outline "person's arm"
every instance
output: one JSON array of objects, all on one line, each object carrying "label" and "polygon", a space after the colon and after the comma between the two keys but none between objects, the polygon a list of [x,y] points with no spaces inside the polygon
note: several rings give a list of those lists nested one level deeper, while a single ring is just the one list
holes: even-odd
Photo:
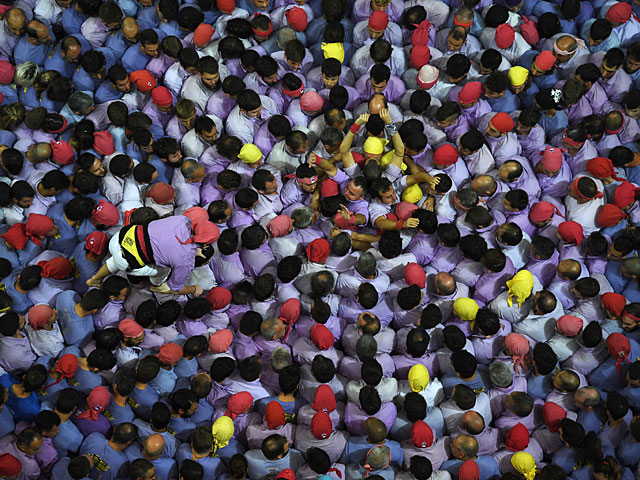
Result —
[{"label": "person's arm", "polygon": [[374,224],[377,229],[388,231],[401,230],[407,228],[416,228],[419,224],[419,220],[415,218],[409,218],[405,220],[400,220],[396,221],[388,219],[383,216],[381,216],[376,219]]},{"label": "person's arm", "polygon": [[390,113],[388,109],[382,109],[380,112],[380,116],[385,124],[385,129],[391,137],[394,150],[390,164],[395,166],[401,168],[405,150],[404,144],[391,117]]},{"label": "person's arm", "polygon": [[344,168],[346,170],[354,165],[355,161],[350,151],[354,136],[368,120],[370,115],[367,112],[358,117],[347,133],[340,146],[340,152]]},{"label": "person's arm", "polygon": [[108,267],[106,261],[101,267],[97,273],[86,281],[87,286],[92,287],[100,287],[102,283],[102,279],[116,272],[111,272]]},{"label": "person's arm", "polygon": [[436,186],[439,182],[439,178],[436,178],[425,172],[422,172],[406,176],[406,183],[408,187],[417,184],[428,183],[432,188]]},{"label": "person's arm", "polygon": [[[317,156],[312,152],[309,157],[309,162],[310,166],[315,166],[320,169],[324,172],[330,177],[334,177],[337,172],[337,168],[334,164],[327,160]],[[352,156],[349,152],[349,154],[352,159]]]},{"label": "person's arm", "polygon": [[416,164],[412,157],[409,157],[411,156],[405,154],[403,161],[407,166],[408,173],[411,174],[416,174],[421,172],[425,172],[424,168]]}]

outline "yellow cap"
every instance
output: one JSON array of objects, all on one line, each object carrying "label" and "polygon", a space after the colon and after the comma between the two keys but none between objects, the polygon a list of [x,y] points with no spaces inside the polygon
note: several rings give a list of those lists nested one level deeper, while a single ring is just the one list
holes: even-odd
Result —
[{"label": "yellow cap", "polygon": [[375,155],[384,153],[386,144],[388,143],[388,140],[376,137],[370,136],[365,140],[363,148],[364,152]]},{"label": "yellow cap", "polygon": [[325,59],[330,58],[336,58],[342,63],[344,62],[345,54],[343,44],[338,42],[332,43],[324,43],[324,41],[321,45],[322,51],[323,49]]},{"label": "yellow cap", "polygon": [[527,81],[529,73],[527,69],[520,66],[515,66],[510,68],[508,73],[508,77],[512,86],[519,86],[523,85]]},{"label": "yellow cap", "polygon": [[419,392],[424,390],[428,385],[430,380],[429,371],[424,365],[420,364],[415,364],[409,371],[408,376],[408,380],[411,388],[413,392]]},{"label": "yellow cap", "polygon": [[423,192],[421,188],[418,184],[416,184],[406,188],[402,193],[401,197],[403,201],[408,202],[415,204],[423,197]]},{"label": "yellow cap", "polygon": [[253,164],[261,160],[262,154],[260,150],[256,145],[249,143],[243,145],[238,156],[241,161],[246,164]]},{"label": "yellow cap", "polygon": [[214,447],[213,451],[214,455],[219,448],[223,448],[227,446],[231,438],[233,437],[235,430],[233,422],[230,417],[222,416],[215,421],[212,426],[212,433],[214,440]]},{"label": "yellow cap", "polygon": [[534,285],[533,275],[528,270],[521,270],[512,277],[512,279],[506,282],[509,294],[507,301],[509,306],[513,306],[513,299],[515,296],[519,309],[526,299],[531,295]]},{"label": "yellow cap", "polygon": [[524,476],[526,480],[533,480],[536,476],[536,471],[537,467],[534,458],[530,453],[520,451],[513,454],[511,458],[511,463],[515,470],[520,473]]},{"label": "yellow cap", "polygon": [[[383,155],[380,161],[380,164],[383,170],[388,166],[392,159],[394,154],[394,150],[388,152]],[[405,172],[408,167],[407,166],[404,162],[402,162],[401,167],[401,172]]]}]

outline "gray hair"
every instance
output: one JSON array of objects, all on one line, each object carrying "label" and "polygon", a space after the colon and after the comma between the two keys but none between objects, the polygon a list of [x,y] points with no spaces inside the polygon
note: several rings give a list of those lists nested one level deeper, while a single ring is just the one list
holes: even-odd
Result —
[{"label": "gray hair", "polygon": [[513,381],[513,375],[509,367],[506,363],[502,362],[494,362],[489,365],[489,374],[490,380],[493,386],[500,388],[505,388],[511,385]]},{"label": "gray hair", "polygon": [[332,146],[338,143],[342,142],[344,135],[341,131],[334,127],[327,127],[321,132],[320,139],[323,145],[326,145]]},{"label": "gray hair", "polygon": [[363,334],[357,340],[355,349],[358,357],[361,362],[363,362],[368,359],[374,359],[378,349],[377,341],[375,339],[373,335],[367,334]]},{"label": "gray hair", "polygon": [[294,227],[303,229],[308,227],[312,224],[314,213],[313,209],[307,206],[303,206],[296,209],[292,212],[291,216],[293,223]]},{"label": "gray hair", "polygon": [[390,461],[390,451],[389,447],[385,446],[375,446],[368,454],[366,460],[373,471],[385,469],[389,465]]},{"label": "gray hair", "polygon": [[371,252],[365,252],[360,255],[356,265],[356,270],[361,276],[365,277],[369,277],[375,274],[377,266],[377,261],[375,257]]},{"label": "gray hair", "polygon": [[19,86],[23,87],[27,87],[32,86],[35,82],[40,73],[40,69],[35,63],[31,61],[27,61],[17,66],[15,70],[14,79],[14,83]]},{"label": "gray hair", "polygon": [[290,352],[288,348],[282,347],[277,347],[271,355],[270,361],[272,369],[277,373],[292,363],[292,357]]},{"label": "gray hair", "polygon": [[188,159],[183,162],[181,168],[181,172],[186,180],[191,180],[195,177],[195,173],[200,170],[201,165],[199,164],[197,160],[193,159]]},{"label": "gray hair", "polygon": [[266,340],[273,340],[276,336],[276,331],[282,323],[280,319],[271,317],[273,318],[268,318],[263,321],[260,326],[260,331],[263,336]]},{"label": "gray hair", "polygon": [[68,100],[68,105],[71,110],[75,113],[79,113],[81,115],[86,115],[93,105],[94,105],[92,97],[85,93],[78,91],[71,94]]},{"label": "gray hair", "polygon": [[276,37],[276,42],[279,48],[283,50],[287,42],[292,40],[296,40],[297,38],[296,32],[290,27],[283,27],[278,30]]}]

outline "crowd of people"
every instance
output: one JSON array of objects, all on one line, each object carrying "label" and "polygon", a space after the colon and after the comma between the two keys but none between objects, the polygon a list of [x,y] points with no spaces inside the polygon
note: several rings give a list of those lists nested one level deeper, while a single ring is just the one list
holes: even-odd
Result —
[{"label": "crowd of people", "polygon": [[0,0],[0,478],[6,480],[630,480],[640,478],[640,237],[640,34],[640,1],[599,0]]}]

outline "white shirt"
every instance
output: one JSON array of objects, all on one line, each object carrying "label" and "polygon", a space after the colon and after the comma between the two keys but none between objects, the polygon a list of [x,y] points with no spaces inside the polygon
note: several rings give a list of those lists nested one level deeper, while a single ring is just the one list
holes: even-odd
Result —
[{"label": "white shirt", "polygon": [[64,347],[64,339],[60,330],[58,323],[55,322],[51,331],[43,329],[35,330],[27,324],[24,330],[31,344],[32,350],[39,356],[49,356],[53,358],[57,357]]}]

